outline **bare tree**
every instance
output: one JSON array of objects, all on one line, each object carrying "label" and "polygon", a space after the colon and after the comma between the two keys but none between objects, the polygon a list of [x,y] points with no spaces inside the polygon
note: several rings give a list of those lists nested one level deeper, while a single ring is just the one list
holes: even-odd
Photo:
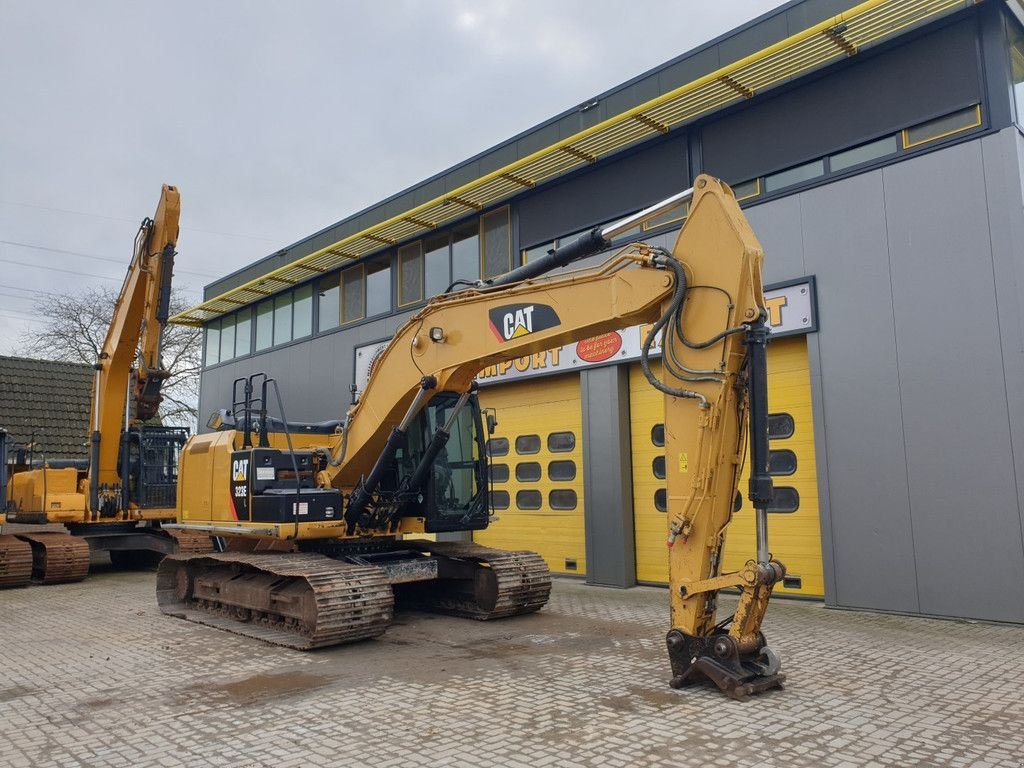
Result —
[{"label": "bare tree", "polygon": [[[36,309],[47,320],[42,330],[23,334],[20,340],[22,351],[26,356],[45,359],[94,364],[102,347],[119,293],[114,288],[97,286],[66,294],[50,295]],[[196,327],[169,324],[164,330],[161,356],[163,364],[170,372],[170,378],[164,382],[161,391],[163,398],[158,415],[162,423],[195,427],[197,415],[202,330]],[[170,310],[172,315],[190,306],[180,294],[172,291]]]}]

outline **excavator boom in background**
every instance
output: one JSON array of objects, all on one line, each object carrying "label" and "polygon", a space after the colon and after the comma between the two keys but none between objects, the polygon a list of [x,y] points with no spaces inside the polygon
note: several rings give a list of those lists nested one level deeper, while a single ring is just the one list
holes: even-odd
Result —
[{"label": "excavator boom in background", "polygon": [[[671,629],[666,637],[675,687],[706,678],[737,699],[781,684],[783,676],[759,629],[773,588],[786,571],[768,552],[765,509],[773,491],[768,470],[765,346],[768,339],[762,291],[762,251],[728,186],[702,175],[691,190],[473,288],[436,297],[400,329],[376,361],[362,396],[342,420],[310,424],[287,422],[276,383],[259,374],[236,381],[233,403],[210,421],[215,431],[192,437],[182,452],[177,528],[225,537],[229,550],[220,554],[168,556],[160,565],[156,596],[164,612],[295,648],[312,648],[375,636],[387,629],[395,597],[432,609],[483,619],[533,612],[545,604],[550,588],[550,573],[537,553],[491,550],[465,541],[430,542],[416,535],[479,531],[490,522],[486,437],[474,379],[486,367],[633,325],[651,324],[640,361],[647,380],[664,394],[668,513],[666,536],[670,566]],[[552,270],[606,249],[617,235],[688,200],[690,213],[671,253],[642,243],[627,246],[597,267],[551,275]],[[752,465],[749,493],[758,515],[758,552],[739,573],[720,573],[720,559],[727,527],[737,504],[737,484],[749,441]],[[718,591],[735,587],[742,593],[734,616],[721,622],[715,612]],[[662,339],[662,379],[656,375],[649,357],[656,338]],[[272,403],[281,419],[267,415]]]},{"label": "excavator boom in background", "polygon": [[[161,338],[168,318],[174,255],[179,232],[180,200],[178,189],[164,184],[154,217],[142,220],[134,245],[133,255],[96,363],[90,410],[90,456],[87,461],[50,459],[43,466],[11,474],[5,493],[6,521],[19,524],[19,533],[0,535],[0,587],[78,581],[88,574],[90,549],[109,550],[114,563],[129,566],[153,563],[158,556],[181,549],[203,551],[213,548],[209,537],[160,530],[159,524],[175,520],[178,458],[189,433],[185,428],[143,424],[156,416],[161,399],[161,386],[170,374],[161,364]],[[64,524],[69,532],[48,530],[33,533],[27,525]]]}]

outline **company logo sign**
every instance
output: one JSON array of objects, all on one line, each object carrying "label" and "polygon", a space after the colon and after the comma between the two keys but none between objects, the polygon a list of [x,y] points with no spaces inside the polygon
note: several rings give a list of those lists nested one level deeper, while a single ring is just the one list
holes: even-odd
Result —
[{"label": "company logo sign", "polygon": [[[583,368],[594,365],[628,362],[639,358],[643,343],[651,329],[652,325],[638,325],[586,339],[559,347],[492,364],[477,374],[482,385]],[[815,284],[813,276],[765,288],[765,306],[768,313],[768,323],[774,338],[817,331]],[[655,338],[651,351],[655,355],[661,355],[661,338]]]},{"label": "company logo sign", "polygon": [[505,342],[537,332],[558,326],[561,322],[557,314],[551,306],[540,304],[516,304],[502,306],[489,310],[489,323],[491,331],[500,342]]}]

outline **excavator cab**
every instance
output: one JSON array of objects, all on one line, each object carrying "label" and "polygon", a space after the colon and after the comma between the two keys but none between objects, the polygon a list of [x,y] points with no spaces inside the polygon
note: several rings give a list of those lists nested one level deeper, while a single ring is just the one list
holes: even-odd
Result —
[{"label": "excavator cab", "polygon": [[422,410],[408,431],[405,444],[396,451],[396,489],[410,481],[428,453],[433,436],[454,418],[448,431],[449,437],[435,457],[422,483],[410,489],[414,495],[407,500],[402,516],[424,517],[424,531],[431,533],[484,529],[489,519],[486,453],[480,406],[475,393],[471,395],[465,407],[459,407],[459,394],[442,392],[434,396]]},{"label": "excavator cab", "polygon": [[176,504],[179,459],[181,451],[190,434],[187,428],[158,426],[135,426],[123,432],[120,459],[125,497],[122,507],[127,509],[130,505],[140,509],[175,508]]}]

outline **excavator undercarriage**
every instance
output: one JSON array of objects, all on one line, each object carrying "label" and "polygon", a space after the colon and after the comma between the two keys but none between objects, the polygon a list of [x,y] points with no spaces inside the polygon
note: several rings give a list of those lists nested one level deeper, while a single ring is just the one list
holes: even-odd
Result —
[{"label": "excavator undercarriage", "polygon": [[544,560],[534,553],[496,550],[461,542],[404,541],[372,553],[364,553],[357,544],[349,555],[334,547],[332,557],[312,551],[288,553],[230,552],[200,556],[168,556],[158,571],[157,600],[162,612],[302,651],[366,639],[381,635],[391,622],[396,596],[412,607],[482,620],[534,612],[547,602],[551,587],[550,574]]},{"label": "excavator undercarriage", "polygon": [[165,554],[175,553],[182,554],[212,552],[214,548],[210,536],[182,531],[138,526],[130,524],[108,524],[105,530],[98,526],[68,526],[70,532],[58,530],[32,531],[21,525],[19,532],[0,534],[0,589],[23,587],[31,584],[48,585],[81,581],[88,575],[92,551],[107,551],[114,566],[123,569],[136,569],[156,566]]}]

